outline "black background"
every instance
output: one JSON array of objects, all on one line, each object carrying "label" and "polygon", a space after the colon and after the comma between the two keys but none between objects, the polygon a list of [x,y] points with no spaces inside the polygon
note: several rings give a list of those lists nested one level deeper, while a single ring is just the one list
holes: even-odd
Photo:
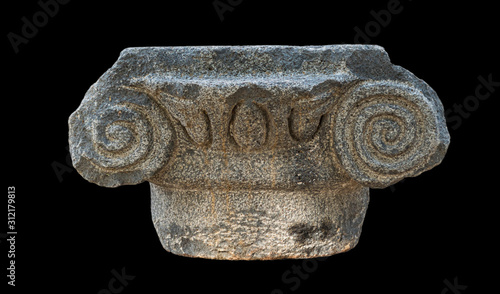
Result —
[{"label": "black background", "polygon": [[[61,6],[26,44],[20,44],[16,54],[8,38],[10,32],[22,35],[23,17],[30,18],[41,9],[35,0],[2,3],[3,34],[3,187],[16,186],[16,288],[6,285],[8,243],[1,238],[1,253],[4,261],[0,267],[2,288],[26,292],[27,288],[48,293],[99,293],[113,278],[112,269],[135,277],[119,293],[454,293],[444,281],[468,287],[459,293],[490,293],[498,291],[498,190],[493,189],[498,175],[498,147],[496,147],[499,88],[460,121],[449,121],[451,142],[447,155],[441,165],[415,178],[411,178],[383,190],[371,190],[371,200],[359,244],[352,250],[323,260],[215,261],[176,256],[163,250],[151,221],[148,183],[112,189],[100,187],[86,181],[68,166],[67,118],[78,106],[87,90],[116,60],[122,48],[137,46],[262,45],[262,44],[308,45],[366,42],[366,38],[356,38],[355,26],[366,32],[366,25],[376,19],[370,12],[386,10],[389,1],[243,1],[231,11],[226,11],[222,22],[211,1],[73,1]],[[457,2],[437,5],[437,1],[400,1],[401,13],[393,14],[385,27],[368,25],[370,42],[385,47],[394,64],[401,65],[436,89],[446,110],[464,104],[479,84],[478,76],[500,81],[498,68],[498,11],[492,1]],[[301,267],[302,277],[293,273],[293,267]]]}]

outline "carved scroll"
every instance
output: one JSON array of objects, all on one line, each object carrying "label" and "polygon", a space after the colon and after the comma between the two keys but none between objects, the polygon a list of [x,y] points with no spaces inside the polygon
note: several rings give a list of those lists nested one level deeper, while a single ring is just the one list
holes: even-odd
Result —
[{"label": "carved scroll", "polygon": [[406,84],[388,81],[366,82],[352,88],[345,96],[343,100],[339,105],[335,114],[335,140],[334,144],[342,165],[352,178],[365,185],[376,188],[386,187],[406,177],[415,176],[439,163],[445,152],[448,141],[442,138],[439,130],[443,130],[443,122],[433,102],[419,90]]}]

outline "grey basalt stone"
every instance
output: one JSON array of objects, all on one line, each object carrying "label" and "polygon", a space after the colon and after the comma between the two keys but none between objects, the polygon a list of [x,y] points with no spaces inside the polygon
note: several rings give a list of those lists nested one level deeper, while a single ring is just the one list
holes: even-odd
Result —
[{"label": "grey basalt stone", "polygon": [[113,187],[150,181],[153,224],[165,249],[178,255],[216,259],[250,260],[259,259],[306,258],[331,255],[349,250],[357,244],[369,199],[369,188],[384,188],[406,177],[416,176],[440,163],[450,143],[442,106],[436,94],[427,84],[399,66],[392,65],[384,49],[373,45],[331,45],[326,46],[232,46],[129,48],[124,50],[117,61],[88,91],[80,106],[70,117],[70,150],[74,166],[85,179],[102,186]]}]

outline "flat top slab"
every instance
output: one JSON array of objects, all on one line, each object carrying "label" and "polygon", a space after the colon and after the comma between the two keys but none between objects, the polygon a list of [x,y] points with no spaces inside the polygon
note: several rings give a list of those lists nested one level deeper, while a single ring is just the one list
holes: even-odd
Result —
[{"label": "flat top slab", "polygon": [[381,73],[385,76],[394,76],[393,67],[386,52],[382,47],[375,45],[329,45],[327,46],[213,46],[167,47],[136,47],[123,50],[115,67],[119,68],[126,65],[127,70],[134,72],[148,72],[150,79],[157,72],[164,78],[171,78],[201,82],[213,81],[215,78],[220,85],[225,80],[229,82],[238,79],[238,83],[265,81],[272,80],[276,81],[291,78],[296,81],[302,79],[306,82],[315,79],[321,79],[339,72],[348,73],[352,71],[357,76],[360,69],[367,72],[376,70],[378,77]]}]

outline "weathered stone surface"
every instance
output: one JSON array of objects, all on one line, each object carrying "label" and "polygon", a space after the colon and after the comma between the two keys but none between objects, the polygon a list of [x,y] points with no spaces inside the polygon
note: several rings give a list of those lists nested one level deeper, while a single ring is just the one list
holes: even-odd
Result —
[{"label": "weathered stone surface", "polygon": [[70,149],[74,167],[89,181],[107,187],[150,182],[153,221],[165,250],[181,255],[217,259],[269,259],[325,256],[346,251],[355,246],[359,237],[369,197],[368,189],[387,187],[406,177],[416,176],[440,163],[450,143],[442,106],[436,94],[427,84],[399,66],[392,65],[383,47],[370,45],[334,45],[330,46],[238,46],[130,48],[123,51],[118,61],[90,88],[80,106],[70,117]]}]

